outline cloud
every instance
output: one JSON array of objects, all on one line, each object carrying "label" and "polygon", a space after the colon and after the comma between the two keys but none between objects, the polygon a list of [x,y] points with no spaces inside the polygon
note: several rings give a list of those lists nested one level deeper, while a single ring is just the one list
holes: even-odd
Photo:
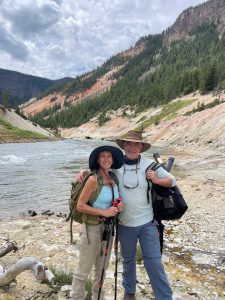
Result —
[{"label": "cloud", "polygon": [[4,31],[4,26],[0,24],[0,51],[3,51],[7,53],[13,58],[17,60],[21,60],[26,61],[28,57],[29,53],[29,52],[26,46],[21,42],[17,40],[12,36],[10,34],[9,35],[5,29]]},{"label": "cloud", "polygon": [[50,78],[57,78],[65,76],[75,76],[95,68],[111,56],[132,46],[142,36],[161,32],[169,27],[184,9],[192,5],[194,6],[204,1],[198,0],[104,0],[22,0],[0,0],[0,67],[24,72]]},{"label": "cloud", "polygon": [[59,6],[53,1],[41,1],[43,0],[35,1],[20,1],[16,0],[9,5],[8,1],[3,1],[3,4],[1,8],[1,14],[4,19],[10,24],[11,30],[13,32],[16,34],[21,35],[22,38],[34,38],[34,36],[44,33],[58,21],[60,17],[60,13]]}]

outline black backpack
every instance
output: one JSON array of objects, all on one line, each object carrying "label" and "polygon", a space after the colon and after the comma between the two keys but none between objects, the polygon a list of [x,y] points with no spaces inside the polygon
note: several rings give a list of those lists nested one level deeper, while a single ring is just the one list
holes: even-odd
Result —
[{"label": "black backpack", "polygon": [[[158,221],[167,220],[171,220],[180,219],[184,214],[188,208],[188,207],[178,186],[168,188],[152,183],[151,187],[148,180],[148,187],[147,196],[149,202],[149,193],[151,189],[152,202],[154,217]],[[161,164],[156,163],[154,162],[148,167],[146,171],[149,169],[156,171],[160,167],[165,167]]]}]

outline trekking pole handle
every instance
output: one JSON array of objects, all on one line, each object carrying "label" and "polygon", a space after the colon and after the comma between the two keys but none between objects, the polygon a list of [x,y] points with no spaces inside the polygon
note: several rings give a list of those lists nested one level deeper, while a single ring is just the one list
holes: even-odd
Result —
[{"label": "trekking pole handle", "polygon": [[123,200],[121,199],[123,198],[119,197],[113,200],[115,201],[112,202],[112,206],[114,207],[118,207],[116,206]]},{"label": "trekking pole handle", "polygon": [[175,158],[172,156],[169,157],[167,163],[165,164],[162,160],[159,154],[160,153],[154,153],[153,156],[157,163],[159,163],[166,171],[170,172],[172,168]]},{"label": "trekking pole handle", "polygon": [[160,153],[155,153],[154,152],[153,157],[156,161],[157,163],[161,164],[165,165],[164,164],[159,154]]}]

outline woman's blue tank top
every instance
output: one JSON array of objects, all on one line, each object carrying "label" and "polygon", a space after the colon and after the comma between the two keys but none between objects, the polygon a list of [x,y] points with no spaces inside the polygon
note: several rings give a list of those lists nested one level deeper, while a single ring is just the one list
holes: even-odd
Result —
[{"label": "woman's blue tank top", "polygon": [[[92,206],[95,208],[105,209],[109,208],[112,204],[112,192],[111,187],[107,186],[104,185],[101,190],[100,193],[97,198],[94,202]],[[117,185],[115,184],[113,188],[114,190],[114,199],[118,198],[119,197],[119,193]]]}]

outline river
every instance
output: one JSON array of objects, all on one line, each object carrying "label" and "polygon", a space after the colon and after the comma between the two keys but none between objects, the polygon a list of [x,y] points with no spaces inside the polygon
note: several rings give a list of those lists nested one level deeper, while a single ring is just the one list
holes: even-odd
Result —
[{"label": "river", "polygon": [[[0,221],[15,216],[21,216],[27,213],[29,209],[35,210],[38,214],[46,210],[50,210],[56,213],[68,213],[68,201],[70,193],[71,184],[78,170],[87,167],[88,159],[90,153],[95,147],[106,144],[115,145],[115,143],[98,140],[76,139],[72,140],[65,140],[54,142],[22,143],[0,144]],[[157,151],[154,147],[144,153],[148,157],[152,156],[153,151]]]}]

